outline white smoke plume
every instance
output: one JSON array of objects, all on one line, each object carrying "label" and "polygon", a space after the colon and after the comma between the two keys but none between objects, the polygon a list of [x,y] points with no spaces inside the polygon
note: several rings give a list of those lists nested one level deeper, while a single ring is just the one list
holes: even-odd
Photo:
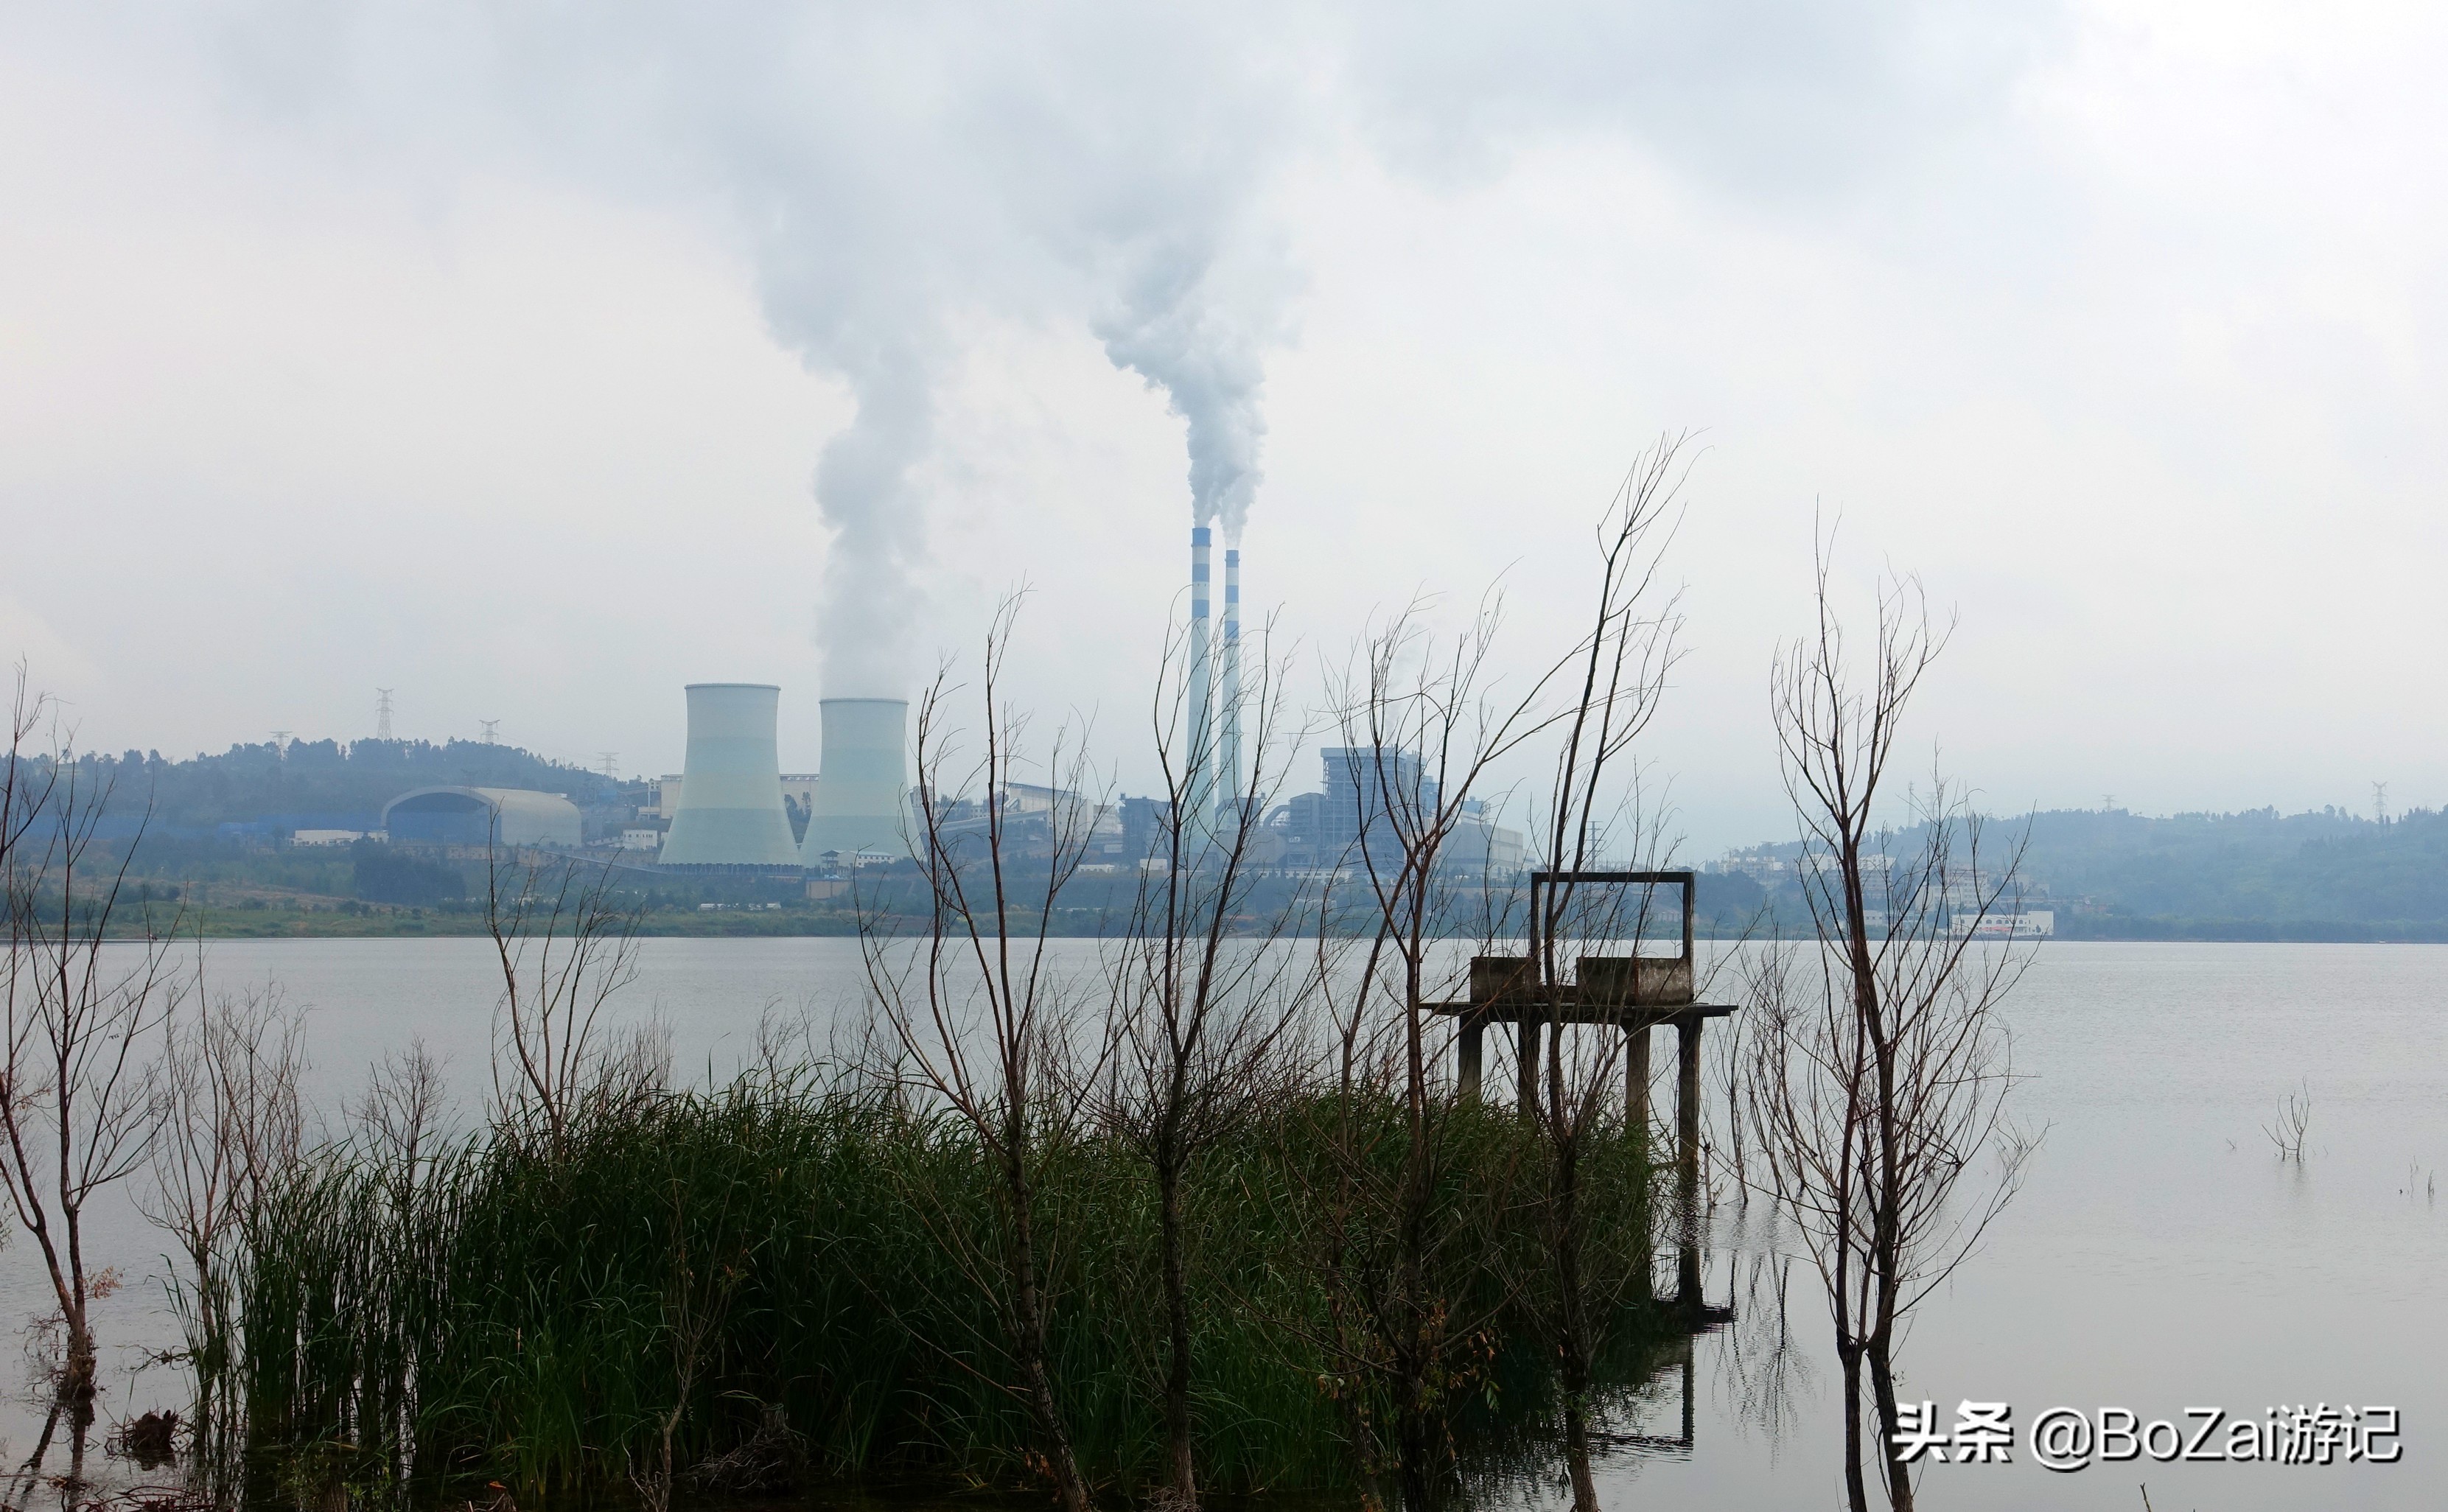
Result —
[{"label": "white smoke plume", "polygon": [[1261,477],[1259,462],[1266,426],[1262,406],[1266,347],[1273,333],[1252,318],[1253,309],[1211,294],[1213,258],[1178,252],[1154,258],[1120,294],[1119,308],[1098,321],[1097,330],[1111,359],[1166,392],[1170,410],[1186,424],[1193,518],[1197,525],[1221,526],[1227,543],[1238,544]]},{"label": "white smoke plume", "polygon": [[2002,48],[1941,48],[1934,85],[1916,72],[1941,10],[1904,3],[1830,10],[1780,0],[1501,8],[1351,4],[1337,8],[803,3],[765,0],[690,10],[618,2],[574,8],[499,0],[270,0],[235,28],[214,12],[201,24],[226,62],[234,103],[436,179],[501,160],[712,220],[753,255],[771,328],[811,368],[847,383],[857,416],[822,449],[813,491],[832,541],[818,623],[828,696],[893,693],[908,683],[927,545],[924,472],[937,444],[936,394],[967,316],[982,313],[1091,331],[1113,361],[1160,389],[1186,427],[1193,517],[1238,539],[1259,486],[1267,357],[1287,333],[1291,277],[1271,221],[1273,188],[1301,157],[1364,147],[1435,179],[1486,170],[1515,143],[1558,130],[1618,131],[1746,193],[1800,193],[1926,132],[1958,94],[1979,99]]}]

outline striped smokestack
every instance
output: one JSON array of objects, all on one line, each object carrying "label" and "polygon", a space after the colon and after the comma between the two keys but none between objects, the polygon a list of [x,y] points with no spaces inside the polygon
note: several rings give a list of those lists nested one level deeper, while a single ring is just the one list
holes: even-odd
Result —
[{"label": "striped smokestack", "polygon": [[1203,815],[1207,808],[1213,757],[1214,722],[1211,708],[1212,682],[1210,642],[1211,601],[1211,528],[1200,525],[1192,530],[1192,597],[1189,646],[1190,659],[1187,713],[1184,802],[1185,817]]},{"label": "striped smokestack", "polygon": [[1228,547],[1226,552],[1221,659],[1218,694],[1221,703],[1221,733],[1218,750],[1220,787],[1218,809],[1218,827],[1227,833],[1239,822],[1242,798],[1241,769],[1241,721],[1239,549]]}]

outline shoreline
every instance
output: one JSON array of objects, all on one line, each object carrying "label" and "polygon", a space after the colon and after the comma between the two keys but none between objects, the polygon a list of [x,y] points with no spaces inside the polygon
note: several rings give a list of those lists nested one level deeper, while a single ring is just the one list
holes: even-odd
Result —
[{"label": "shoreline", "polygon": [[[2018,944],[2448,945],[2448,927],[2368,926],[2312,921],[2086,919],[2049,937],[2018,940]],[[293,940],[484,938],[488,934],[483,914],[426,913],[420,917],[293,909],[217,910],[205,920],[179,920],[175,930],[181,938],[259,941]],[[859,932],[856,917],[796,911],[766,914],[745,909],[706,915],[657,914],[640,921],[637,938],[722,939],[854,938]],[[1695,930],[1695,940],[1722,944],[1767,938],[1761,930],[1705,928]],[[1058,925],[1045,932],[1051,939],[1125,938],[1129,931]],[[113,939],[141,939],[143,928],[113,930]],[[1439,938],[1457,941],[1475,937],[1455,933]]]}]

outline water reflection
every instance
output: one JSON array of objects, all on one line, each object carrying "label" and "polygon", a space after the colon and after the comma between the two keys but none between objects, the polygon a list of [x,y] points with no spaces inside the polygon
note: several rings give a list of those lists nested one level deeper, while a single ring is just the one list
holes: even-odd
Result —
[{"label": "water reflection", "polygon": [[1768,1251],[1747,1253],[1726,1252],[1728,1293],[1733,1294],[1739,1269],[1742,1299],[1715,1357],[1716,1382],[1724,1406],[1735,1422],[1761,1433],[1772,1453],[1795,1429],[1803,1405],[1816,1396],[1816,1376],[1810,1354],[1796,1335],[1789,1311],[1794,1277],[1795,1257]]},{"label": "water reflection", "polygon": [[[2190,1401],[2353,1395],[2400,1406],[2408,1423],[2447,1421],[2448,1291],[2427,1282],[2448,1258],[2448,1215],[2432,1174],[2448,1159],[2448,947],[2051,945],[2015,1005],[2030,1117],[2053,1124],[2050,1153],[2015,1214],[1915,1334],[1917,1396],[1974,1395],[2037,1403],[2126,1399],[2171,1412]],[[1683,1357],[1670,1350],[1645,1362],[1599,1428],[1664,1442],[1641,1446],[1591,1440],[1592,1476],[1603,1505],[1779,1509],[1841,1502],[1828,1318],[1807,1258],[1784,1259],[1759,1200],[1743,1215],[1728,1192],[1712,1236],[1706,1291],[1733,1319],[1696,1344],[1694,1441],[1683,1445]],[[301,941],[216,945],[218,967],[231,980],[275,980],[312,1005],[317,1101],[330,1107],[361,1090],[367,1067],[416,1033],[454,1054],[456,1083],[480,1093],[495,969],[477,942]],[[766,1003],[795,1003],[855,981],[847,942],[657,940],[628,1014],[660,1013],[675,1029],[680,1064],[721,1076],[748,1051]],[[174,1349],[180,1336],[146,1274],[161,1243],[132,1212],[95,1212],[95,1248],[133,1278],[101,1311],[106,1349]],[[2206,1465],[2200,1479],[2151,1484],[2157,1504],[2249,1512],[2308,1505],[2303,1480]],[[2114,1496],[2024,1465],[1953,1478],[1946,1505],[1973,1509],[2067,1504],[2070,1487],[2139,1506],[2130,1483]],[[2400,1468],[2324,1482],[2319,1504],[2409,1509],[2438,1504],[2438,1483]],[[1553,1438],[1479,1505],[1551,1505],[1571,1496],[1562,1445]],[[2260,1129],[2283,1094],[2308,1075],[2319,1102],[2305,1163],[2277,1161]],[[0,1249],[0,1329],[48,1307],[48,1288],[25,1244]],[[165,1368],[136,1381],[112,1371],[95,1432],[147,1407],[184,1407]],[[20,1467],[46,1426],[47,1400],[11,1393],[0,1406],[10,1470]],[[56,1505],[43,1482],[76,1460],[67,1420],[51,1424],[41,1476],[5,1489],[11,1506]],[[1218,1509],[1348,1508],[1356,1497],[1214,1499]],[[788,1504],[908,1509],[920,1502],[843,1488]],[[88,1451],[82,1473],[106,1484],[134,1468]]]}]

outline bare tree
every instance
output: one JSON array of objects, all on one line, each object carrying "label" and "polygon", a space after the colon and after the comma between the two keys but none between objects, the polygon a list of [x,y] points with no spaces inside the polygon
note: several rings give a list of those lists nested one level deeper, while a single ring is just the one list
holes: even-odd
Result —
[{"label": "bare tree", "polygon": [[163,1099],[145,1073],[146,1048],[169,1018],[185,986],[173,968],[170,931],[159,933],[142,917],[124,942],[111,942],[134,844],[114,862],[97,844],[98,828],[111,795],[107,783],[98,787],[55,731],[48,755],[26,749],[48,714],[47,700],[29,695],[23,667],[19,668],[6,769],[0,772],[0,869],[9,933],[0,1014],[0,1171],[15,1217],[40,1249],[66,1336],[59,1393],[83,1427],[96,1386],[96,1348],[89,1311],[98,1276],[89,1267],[83,1218],[93,1196],[145,1164]]},{"label": "bare tree", "polygon": [[164,1111],[163,1136],[154,1149],[155,1190],[139,1200],[147,1219],[171,1234],[188,1273],[175,1287],[198,1386],[193,1428],[199,1445],[219,1446],[223,1389],[233,1364],[235,1308],[247,1230],[264,1211],[266,1196],[296,1170],[304,1143],[304,1112],[298,1083],[305,1065],[302,1012],[291,1009],[275,986],[215,996],[203,990],[200,946],[195,1010],[171,1026],[163,1055],[154,1063],[155,1092]]},{"label": "bare tree", "polygon": [[1048,933],[1061,890],[1078,872],[1102,803],[1086,792],[1091,775],[1081,741],[1067,729],[1056,734],[1042,768],[1053,791],[1041,854],[1023,867],[1008,797],[1022,772],[1031,767],[1024,742],[1027,721],[1002,702],[1002,679],[1021,599],[1016,594],[1000,604],[985,639],[977,749],[967,751],[951,724],[956,685],[942,672],[921,699],[915,734],[919,813],[913,843],[931,906],[927,932],[911,951],[880,916],[863,920],[862,946],[870,989],[892,1043],[904,1083],[950,1111],[994,1173],[999,1222],[994,1239],[982,1245],[952,1214],[934,1214],[936,1236],[1000,1313],[1017,1382],[1007,1387],[1035,1422],[1046,1465],[1065,1512],[1086,1512],[1088,1494],[1049,1366],[1046,1234],[1038,1201],[1044,1169],[1076,1138],[1079,1101],[1060,1094],[1071,1083],[1065,985],[1048,955]]},{"label": "bare tree", "polygon": [[350,1109],[360,1138],[370,1144],[379,1164],[392,1174],[395,1201],[404,1205],[434,1158],[434,1144],[443,1134],[447,1088],[441,1062],[431,1054],[421,1036],[412,1036],[407,1047],[387,1052],[384,1060],[372,1067],[367,1087]]},{"label": "bare tree", "polygon": [[[368,1201],[387,1206],[393,1232],[413,1236],[430,1232],[430,1177],[444,1138],[447,1090],[441,1064],[418,1036],[404,1048],[391,1050],[371,1068],[365,1090],[346,1105],[353,1139],[365,1156],[365,1167],[376,1179]],[[414,1330],[402,1330],[368,1372],[373,1376],[358,1408],[366,1425],[381,1425],[367,1441],[384,1446],[394,1482],[408,1473],[408,1446],[414,1443],[415,1382],[426,1340]]]},{"label": "bare tree", "polygon": [[586,1117],[636,1106],[663,1089],[668,1074],[668,1039],[653,1025],[608,1038],[600,1020],[606,1003],[635,979],[638,912],[616,898],[608,868],[589,870],[578,862],[557,859],[524,865],[503,859],[498,846],[488,846],[487,923],[504,982],[493,1062],[496,1111],[505,1128],[540,1133],[556,1153],[565,1149],[574,1128]]},{"label": "bare tree", "polygon": [[1159,1279],[1167,1326],[1163,1393],[1169,1502],[1176,1512],[1194,1512],[1198,1499],[1194,1452],[1190,1217],[1184,1211],[1184,1185],[1194,1162],[1234,1130],[1285,1081],[1281,1053],[1311,986],[1299,955],[1277,947],[1310,922],[1297,896],[1281,899],[1245,928],[1244,921],[1272,843],[1263,817],[1305,733],[1291,726],[1283,691],[1287,662],[1272,658],[1272,623],[1262,631],[1253,681],[1220,694],[1227,718],[1238,714],[1251,728],[1251,771],[1224,783],[1211,812],[1200,812],[1198,798],[1218,793],[1213,731],[1179,730],[1190,669],[1169,642],[1164,665],[1180,672],[1160,681],[1153,711],[1155,748],[1163,779],[1155,847],[1140,868],[1129,929],[1112,958],[1106,1025],[1108,1075],[1093,1090],[1098,1118],[1145,1160],[1157,1192]]},{"label": "bare tree", "polygon": [[[1682,438],[1669,436],[1639,457],[1623,481],[1597,529],[1598,578],[1588,628],[1574,654],[1578,682],[1558,728],[1559,741],[1545,810],[1544,859],[1562,875],[1557,885],[1532,892],[1529,932],[1540,982],[1559,984],[1581,946],[1635,949],[1649,929],[1653,891],[1576,883],[1575,874],[1601,867],[1600,848],[1612,841],[1634,847],[1638,865],[1654,861],[1659,843],[1654,816],[1642,813],[1634,749],[1660,705],[1679,627],[1673,596],[1659,594],[1657,579],[1669,514],[1689,468],[1681,459]],[[1590,1294],[1590,1224],[1583,1199],[1583,1162],[1612,1103],[1623,1037],[1608,1030],[1566,1038],[1563,996],[1548,996],[1542,1080],[1535,1121],[1545,1146],[1546,1192],[1537,1211],[1550,1264],[1548,1325],[1562,1388],[1568,1460],[1577,1512],[1597,1512],[1597,1496],[1588,1458],[1588,1400],[1599,1333],[1597,1320],[1617,1298]],[[1627,1096],[1626,1120],[1646,1100]]]},{"label": "bare tree", "polygon": [[[1345,1346],[1346,1355],[1383,1379],[1391,1396],[1395,1457],[1406,1501],[1419,1505],[1436,1499],[1450,1468],[1443,1420],[1461,1348],[1489,1321],[1437,1283],[1437,1255],[1487,1215],[1440,1208],[1446,1128],[1460,1110],[1430,1073],[1433,1003],[1452,986],[1445,947],[1469,862],[1447,849],[1472,815],[1491,767],[1552,726],[1562,714],[1554,698],[1571,664],[1563,658],[1517,691],[1502,688],[1493,662],[1501,603],[1491,596],[1467,624],[1447,638],[1432,634],[1417,603],[1377,626],[1331,690],[1354,806],[1348,866],[1358,876],[1374,938],[1360,976],[1334,1009],[1341,1075],[1348,1088],[1364,1063],[1378,1065],[1400,1100],[1400,1157],[1391,1191],[1380,1187],[1377,1135],[1348,1095],[1330,1103],[1336,1124],[1323,1132],[1346,1187],[1329,1203],[1325,1219],[1348,1314],[1366,1330],[1367,1353]],[[1339,1215],[1358,1204],[1386,1212],[1394,1245],[1382,1260],[1350,1253]]]},{"label": "bare tree", "polygon": [[1910,1509],[1915,1489],[1897,1443],[1896,1352],[1905,1319],[1973,1250],[2017,1189],[2033,1143],[2005,1120],[2012,1055],[1998,1005],[2028,957],[1978,943],[1979,928],[2014,889],[2020,846],[1984,857],[1981,820],[1943,784],[1935,784],[1907,852],[1874,848],[1874,818],[1906,705],[1942,645],[1917,583],[1888,580],[1879,593],[1869,686],[1856,687],[1831,597],[1824,542],[1818,562],[1818,630],[1779,656],[1771,686],[1785,777],[1806,840],[1799,875],[1814,926],[1811,943],[1755,955],[1750,986],[1758,1010],[1745,1095],[1770,1188],[1807,1243],[1829,1301],[1843,1382],[1846,1490],[1855,1512],[1868,1508],[1861,1432],[1866,1392],[1881,1443],[1878,1465],[1890,1506]]}]

